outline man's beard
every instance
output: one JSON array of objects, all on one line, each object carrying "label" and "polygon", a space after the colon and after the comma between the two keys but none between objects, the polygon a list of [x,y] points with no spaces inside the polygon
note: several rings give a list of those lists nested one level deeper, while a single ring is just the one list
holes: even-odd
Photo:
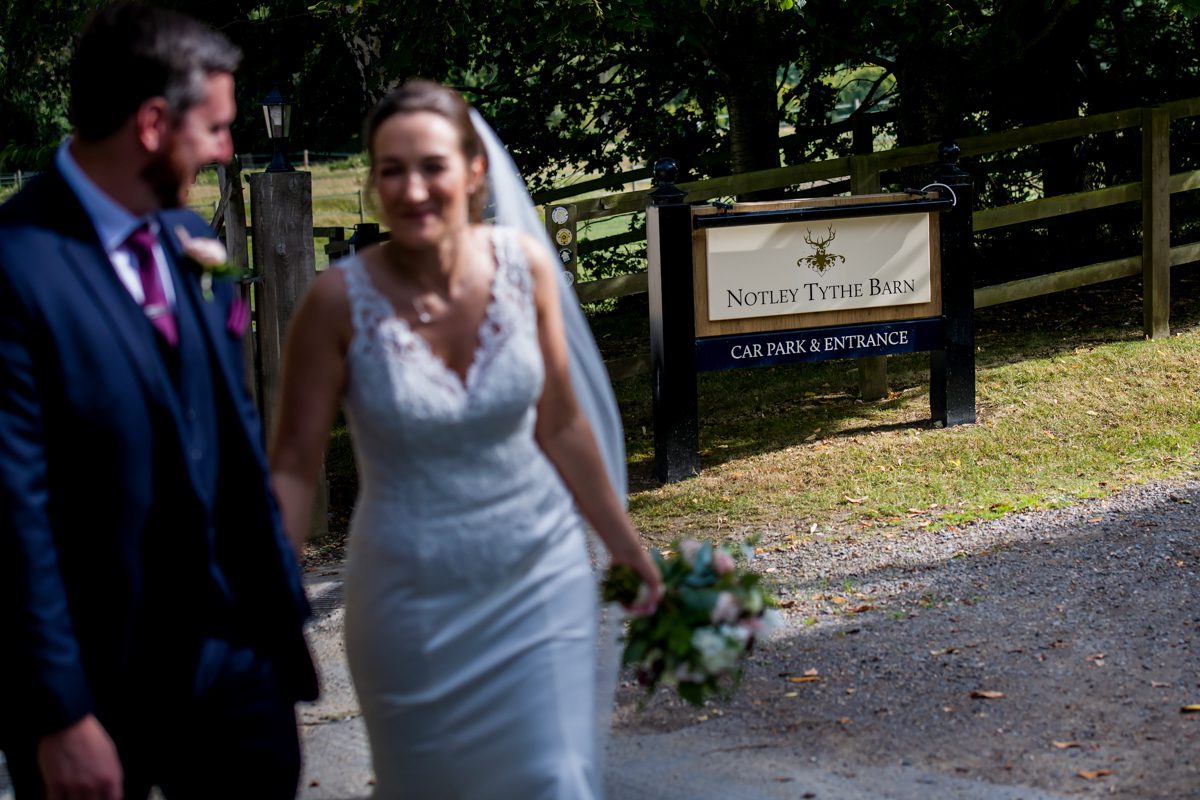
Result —
[{"label": "man's beard", "polygon": [[175,160],[173,148],[169,148],[145,166],[141,173],[141,178],[154,194],[161,208],[176,208],[182,206],[186,200],[187,189],[195,177]]}]

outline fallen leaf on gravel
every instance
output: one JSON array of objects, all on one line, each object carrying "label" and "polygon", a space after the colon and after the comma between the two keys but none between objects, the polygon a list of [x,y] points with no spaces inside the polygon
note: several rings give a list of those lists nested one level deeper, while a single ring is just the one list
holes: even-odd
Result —
[{"label": "fallen leaf on gravel", "polygon": [[1200,712],[1200,704],[1191,704],[1181,707],[1181,713],[1196,713]]},{"label": "fallen leaf on gravel", "polygon": [[1005,698],[1004,692],[983,690],[974,690],[970,693],[970,697],[978,699],[1000,699]]},{"label": "fallen leaf on gravel", "polygon": [[1151,681],[1152,688],[1171,688],[1172,684],[1165,682],[1155,681]]},{"label": "fallen leaf on gravel", "polygon": [[1058,749],[1077,748],[1082,747],[1078,742],[1056,741],[1051,741],[1052,746]]},{"label": "fallen leaf on gravel", "polygon": [[780,601],[776,604],[778,608],[791,608],[795,605],[795,601],[787,600],[789,601]]},{"label": "fallen leaf on gravel", "polygon": [[1087,656],[1086,660],[1091,661],[1097,662],[1102,660],[1106,657],[1106,653],[1097,653]]},{"label": "fallen leaf on gravel", "polygon": [[876,606],[869,604],[864,604],[855,607],[851,609],[852,613],[863,613],[874,609]]},{"label": "fallen leaf on gravel", "polygon": [[817,682],[822,679],[818,676],[813,676],[805,675],[807,676],[791,677],[786,680],[792,683],[800,683]]},{"label": "fallen leaf on gravel", "polygon": [[947,647],[937,650],[933,650],[929,651],[931,656],[938,656],[951,654],[959,652],[957,647]]},{"label": "fallen leaf on gravel", "polygon": [[787,697],[797,697],[799,693],[794,691],[789,691],[791,692],[787,692],[782,696]]},{"label": "fallen leaf on gravel", "polygon": [[1112,774],[1114,772],[1110,769],[1101,769],[1097,770],[1081,770],[1077,772],[1077,775],[1088,780],[1093,780],[1100,777]]},{"label": "fallen leaf on gravel", "polygon": [[1098,517],[1094,517],[1087,520],[1088,523],[1093,524],[1102,522],[1102,518]]},{"label": "fallen leaf on gravel", "polygon": [[844,604],[848,602],[846,598],[839,596],[831,597],[831,601],[836,604]]}]

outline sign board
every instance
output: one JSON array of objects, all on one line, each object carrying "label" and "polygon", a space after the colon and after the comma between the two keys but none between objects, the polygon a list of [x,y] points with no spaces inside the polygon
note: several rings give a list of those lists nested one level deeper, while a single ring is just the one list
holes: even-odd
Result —
[{"label": "sign board", "polygon": [[929,213],[914,213],[874,218],[840,218],[718,228],[707,230],[707,266],[708,320],[713,321],[916,304],[931,302],[931,254]]},{"label": "sign board", "polygon": [[696,340],[696,369],[706,371],[745,367],[773,366],[790,363],[813,362],[831,359],[930,351],[940,346],[943,329],[942,319],[938,318],[875,324],[706,338]]},{"label": "sign board", "polygon": [[651,195],[647,213],[648,281],[656,475],[665,482],[680,480],[699,473],[698,373],[706,371],[918,352],[930,352],[930,417],[946,426],[975,420],[974,351],[971,322],[973,298],[970,274],[972,189],[969,177],[953,164],[958,148],[947,144],[936,184],[938,191],[698,206],[684,204],[684,193],[673,186],[673,161],[655,163],[660,186]]},{"label": "sign board", "polygon": [[915,205],[906,194],[877,195],[735,204],[730,214],[712,206],[693,206],[692,256],[695,336],[703,337],[928,318],[942,314],[940,259],[940,213]]}]

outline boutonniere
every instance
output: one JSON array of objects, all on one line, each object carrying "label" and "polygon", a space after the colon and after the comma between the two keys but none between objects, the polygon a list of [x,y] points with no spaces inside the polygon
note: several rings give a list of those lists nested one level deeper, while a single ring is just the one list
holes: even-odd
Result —
[{"label": "boutonniere", "polygon": [[228,263],[228,254],[223,244],[218,239],[203,237],[191,237],[183,226],[177,226],[174,231],[180,242],[184,256],[201,268],[200,282],[203,296],[206,301],[213,300],[212,284],[214,279],[240,276],[240,271]]}]

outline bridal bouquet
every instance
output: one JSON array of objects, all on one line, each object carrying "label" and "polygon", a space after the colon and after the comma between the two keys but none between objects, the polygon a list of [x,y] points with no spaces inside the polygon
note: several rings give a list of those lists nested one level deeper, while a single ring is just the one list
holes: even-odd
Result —
[{"label": "bridal bouquet", "polygon": [[[652,552],[662,572],[665,593],[653,614],[629,619],[624,642],[623,664],[635,666],[639,682],[650,692],[661,683],[676,686],[681,698],[700,706],[709,695],[726,695],[736,686],[741,674],[741,665],[757,637],[778,626],[774,599],[763,589],[761,575],[738,566],[734,556],[725,549],[690,539],[680,542],[668,553]],[[636,600],[641,583],[634,570],[624,565],[610,567],[601,586],[604,601],[628,604]]]}]

